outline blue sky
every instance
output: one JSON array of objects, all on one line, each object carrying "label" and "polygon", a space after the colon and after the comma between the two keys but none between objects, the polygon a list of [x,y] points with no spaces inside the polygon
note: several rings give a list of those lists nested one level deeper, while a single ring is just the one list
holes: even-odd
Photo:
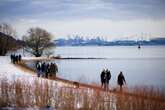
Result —
[{"label": "blue sky", "polygon": [[132,38],[137,37],[165,37],[165,0],[0,0],[0,22],[6,22],[12,24],[17,31],[18,36],[20,37],[25,34],[27,30],[31,27],[37,27],[35,26],[41,27],[52,33],[55,37],[59,38],[61,37],[65,37],[69,35],[78,35],[87,37],[91,37],[102,36],[109,39],[116,39],[124,37]]}]

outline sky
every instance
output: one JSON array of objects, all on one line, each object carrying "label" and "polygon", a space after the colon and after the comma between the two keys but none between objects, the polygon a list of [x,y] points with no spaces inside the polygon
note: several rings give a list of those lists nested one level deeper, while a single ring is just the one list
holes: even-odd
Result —
[{"label": "sky", "polygon": [[141,39],[145,39],[153,37],[165,37],[165,0],[0,0],[0,23],[5,22],[11,24],[15,28],[17,32],[17,36],[21,38],[24,35],[26,35],[28,29],[32,27],[40,27],[47,30],[49,32],[56,38],[66,38],[69,36],[77,35],[82,36],[86,38],[91,38],[99,36],[108,39],[120,39],[125,38],[132,39],[136,38]]}]

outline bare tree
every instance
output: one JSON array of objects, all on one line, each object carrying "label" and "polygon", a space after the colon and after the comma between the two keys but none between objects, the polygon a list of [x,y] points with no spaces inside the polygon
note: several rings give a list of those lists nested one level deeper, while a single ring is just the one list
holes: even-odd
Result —
[{"label": "bare tree", "polygon": [[16,48],[16,40],[13,38],[16,38],[16,32],[12,26],[6,23],[1,23],[0,26],[0,33],[1,31],[0,36],[0,55],[5,55],[8,51],[13,49]]},{"label": "bare tree", "polygon": [[44,52],[46,50],[50,48],[51,46],[52,48],[51,41],[52,35],[50,33],[43,29],[37,27],[35,28],[30,28],[28,31],[27,35],[24,36],[25,47],[25,51],[26,51],[36,56],[36,57],[40,57]]},{"label": "bare tree", "polygon": [[4,33],[5,34],[13,37],[16,38],[16,32],[14,28],[9,24],[5,23],[1,23],[0,26],[0,32]]}]

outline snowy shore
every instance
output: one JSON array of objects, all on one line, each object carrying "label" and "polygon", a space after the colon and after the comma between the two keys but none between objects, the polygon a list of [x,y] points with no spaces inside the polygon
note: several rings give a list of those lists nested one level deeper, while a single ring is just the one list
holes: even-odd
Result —
[{"label": "snowy shore", "polygon": [[[13,81],[11,80],[19,79],[32,82],[32,81],[37,80],[48,81],[52,83],[56,83],[59,86],[71,86],[73,85],[68,85],[68,84],[56,81],[48,80],[49,79],[38,78],[36,75],[38,74],[32,71],[26,71],[28,70],[18,68],[17,66],[11,63],[10,58],[9,56],[0,56],[0,78],[2,78],[6,77],[7,79]],[[36,59],[31,57],[31,58],[26,57],[28,58],[23,58],[27,60],[32,59]]]}]

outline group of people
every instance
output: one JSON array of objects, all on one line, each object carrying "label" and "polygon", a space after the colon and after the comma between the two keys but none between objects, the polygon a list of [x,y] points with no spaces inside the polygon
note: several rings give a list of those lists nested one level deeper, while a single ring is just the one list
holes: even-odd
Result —
[{"label": "group of people", "polygon": [[22,59],[22,57],[19,53],[19,55],[11,54],[10,57],[11,61],[13,64],[20,63]]},{"label": "group of people", "polygon": [[[100,76],[101,80],[101,87],[105,89],[106,90],[110,89],[108,88],[109,86],[109,82],[111,78],[111,74],[110,70],[106,69],[102,69],[104,70],[102,71]],[[117,78],[117,82],[120,87],[120,91],[122,91],[122,87],[125,83],[126,84],[125,78],[122,72],[121,70]]]},{"label": "group of people", "polygon": [[58,73],[58,68],[56,64],[54,63],[48,63],[42,62],[38,62],[36,63],[37,75],[39,77],[44,77],[49,78],[47,77],[55,78],[56,76],[57,71]]},{"label": "group of people", "polygon": [[[56,76],[57,71],[58,73],[58,68],[56,64],[57,63],[49,63],[41,62],[37,62],[36,65],[37,75],[38,77],[55,78]],[[103,89],[107,90],[109,89],[109,82],[111,78],[111,74],[110,70],[106,69],[102,69],[104,70],[102,71],[100,76],[101,80],[101,88],[105,88]],[[122,72],[121,70],[117,78],[117,82],[120,87],[120,91],[122,91],[122,87],[125,83],[126,84],[125,78]],[[12,54],[10,55],[11,61],[13,64],[17,64],[21,62],[22,58],[22,57],[19,53],[19,55]]]},{"label": "group of people", "polygon": [[107,90],[108,90],[109,84],[109,80],[111,79],[111,75],[110,70],[106,69],[107,70],[103,69],[103,71],[101,73],[101,87]]}]

